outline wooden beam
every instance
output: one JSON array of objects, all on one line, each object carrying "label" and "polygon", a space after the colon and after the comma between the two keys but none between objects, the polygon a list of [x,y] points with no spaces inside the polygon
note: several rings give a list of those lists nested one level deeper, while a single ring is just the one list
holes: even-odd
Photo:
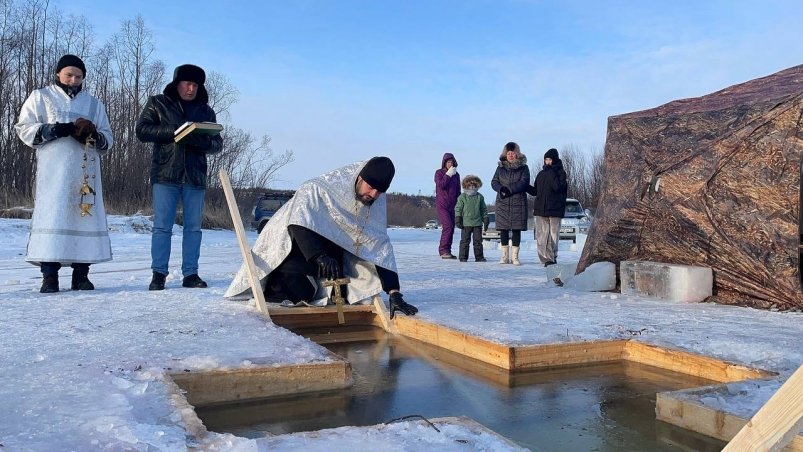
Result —
[{"label": "wooden beam", "polygon": [[626,344],[623,358],[631,361],[662,368],[719,382],[729,382],[772,377],[774,373],[748,367],[704,356],[643,343],[630,339]]},{"label": "wooden beam", "polygon": [[219,175],[235,230],[239,245],[246,267],[252,292],[258,309],[269,321],[270,315],[265,300],[261,284],[256,274],[256,268],[251,251],[246,238],[244,228],[227,172],[221,168]]},{"label": "wooden beam", "polygon": [[673,392],[661,392],[656,395],[656,419],[714,438],[726,441],[733,437],[747,421],[736,416],[701,404],[685,397],[679,397]]},{"label": "wooden beam", "polygon": [[511,347],[502,345],[462,332],[411,317],[401,315],[394,318],[394,324],[399,334],[450,350],[457,353],[506,369],[511,369]]},{"label": "wooden beam", "polygon": [[803,426],[803,364],[797,370],[775,393],[769,400],[737,434],[723,450],[723,452],[762,451],[776,451],[782,448],[796,437]]},{"label": "wooden beam", "polygon": [[[272,307],[269,310],[274,323],[285,328],[293,330],[301,328],[330,327],[339,325],[336,306],[316,307]],[[372,306],[366,305],[347,305],[343,307],[343,313],[345,321],[350,325],[375,325],[375,321],[376,315]]]},{"label": "wooden beam", "polygon": [[388,332],[392,334],[397,334],[396,330],[394,326],[389,318],[389,315],[385,306],[384,301],[381,296],[378,294],[373,296],[373,304],[375,312],[381,323],[383,329]]},{"label": "wooden beam", "polygon": [[626,341],[620,340],[612,341],[574,342],[516,347],[512,349],[511,369],[518,370],[555,367],[581,364],[602,363],[622,360]]},{"label": "wooden beam", "polygon": [[273,396],[339,389],[351,386],[351,364],[332,353],[333,361],[275,367],[271,365],[259,365],[249,368],[226,370],[175,372],[169,374],[173,381],[186,392],[186,399],[192,406],[199,406],[261,399]]}]

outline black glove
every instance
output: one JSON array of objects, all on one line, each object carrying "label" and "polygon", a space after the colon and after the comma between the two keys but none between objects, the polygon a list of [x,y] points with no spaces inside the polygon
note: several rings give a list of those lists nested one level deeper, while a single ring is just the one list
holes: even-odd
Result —
[{"label": "black glove", "polygon": [[456,220],[455,224],[456,228],[461,229],[463,229],[463,220],[462,216],[458,216],[457,218],[456,216]]},{"label": "black glove", "polygon": [[206,150],[212,147],[211,137],[207,135],[192,134],[187,136],[181,140],[181,144],[182,144],[196,150]]},{"label": "black glove", "polygon": [[499,193],[501,198],[503,199],[509,197],[511,194],[511,190],[504,186],[500,188]]},{"label": "black glove", "polygon": [[65,137],[69,136],[74,133],[76,126],[72,123],[57,123],[51,125],[51,130],[54,135],[59,138]]},{"label": "black glove", "polygon": [[489,217],[487,216],[485,216],[483,220],[483,223],[484,231],[487,232],[489,227]]},{"label": "black glove", "polygon": [[337,279],[341,277],[341,271],[339,262],[335,259],[323,253],[314,258],[314,261],[318,269],[318,276],[325,279]]},{"label": "black glove", "polygon": [[96,126],[89,120],[83,118],[79,118],[74,122],[75,126],[74,130],[71,135],[78,141],[83,144],[85,144],[88,137],[92,136],[97,134]]},{"label": "black glove", "polygon": [[410,316],[414,315],[419,311],[416,307],[407,303],[403,299],[403,295],[399,292],[395,292],[389,295],[390,307],[390,318],[393,319],[397,310],[401,312],[406,315]]}]

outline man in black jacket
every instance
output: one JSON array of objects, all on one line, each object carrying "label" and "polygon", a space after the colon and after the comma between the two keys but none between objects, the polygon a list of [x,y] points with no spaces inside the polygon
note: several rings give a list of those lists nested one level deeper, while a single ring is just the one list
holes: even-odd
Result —
[{"label": "man in black jacket", "polygon": [[179,199],[183,208],[182,260],[183,286],[191,288],[204,288],[208,286],[198,275],[198,263],[202,236],[201,227],[205,190],[207,183],[207,155],[219,152],[222,147],[222,140],[220,136],[190,134],[177,143],[174,140],[174,131],[186,122],[216,122],[216,114],[208,104],[208,94],[204,85],[206,73],[198,66],[187,64],[176,67],[172,81],[165,87],[163,94],[150,97],[142,111],[136,125],[136,135],[140,141],[153,143],[153,151],[150,177],[153,190],[153,209],[154,215],[151,249],[153,277],[148,290],[163,290],[168,270],[172,232]]},{"label": "man in black jacket", "polygon": [[565,210],[567,195],[567,177],[558,153],[557,149],[551,148],[545,153],[543,169],[537,175],[533,186],[529,188],[528,193],[535,196],[534,208],[537,248],[539,259],[546,267],[556,263],[560,223],[565,214]]}]

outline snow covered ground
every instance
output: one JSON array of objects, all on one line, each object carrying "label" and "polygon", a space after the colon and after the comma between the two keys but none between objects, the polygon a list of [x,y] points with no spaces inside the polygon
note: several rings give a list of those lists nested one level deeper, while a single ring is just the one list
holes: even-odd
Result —
[{"label": "snow covered ground", "polygon": [[[29,220],[0,220],[0,446],[7,450],[85,450],[91,448],[118,450],[185,450],[187,441],[181,406],[172,403],[162,376],[164,369],[218,369],[247,365],[250,357],[278,365],[328,360],[324,349],[283,329],[265,323],[248,302],[226,300],[221,297],[242,260],[231,231],[204,231],[200,274],[211,286],[205,290],[180,288],[180,236],[175,238],[167,290],[150,293],[149,219],[136,217],[109,217],[114,261],[93,266],[90,277],[97,289],[91,292],[64,291],[47,295],[38,293],[41,280],[38,268],[24,262]],[[500,254],[492,245],[486,249],[487,263],[444,261],[437,254],[438,230],[390,229],[406,300],[419,307],[422,318],[505,344],[527,344],[629,338],[688,351],[781,373],[779,378],[769,382],[734,383],[715,396],[704,397],[701,402],[748,418],[803,361],[803,314],[772,312],[710,304],[679,304],[609,293],[586,293],[558,287],[547,281],[545,269],[537,264],[531,232],[525,234],[520,267],[496,264]],[[391,435],[386,443],[399,450],[421,450],[422,444],[411,440],[398,429],[420,430],[421,425],[412,423],[389,427],[337,429],[318,436],[323,445],[335,441],[344,448],[360,450],[381,434]],[[310,448],[315,437],[299,435],[266,442],[213,434],[202,447],[224,450],[266,450],[281,443],[281,448]],[[432,450],[465,449],[506,450],[511,446],[458,428],[449,438],[473,437],[472,443],[427,443]],[[581,249],[563,241],[558,262],[578,260]],[[70,268],[61,270],[61,289],[69,288]]]}]

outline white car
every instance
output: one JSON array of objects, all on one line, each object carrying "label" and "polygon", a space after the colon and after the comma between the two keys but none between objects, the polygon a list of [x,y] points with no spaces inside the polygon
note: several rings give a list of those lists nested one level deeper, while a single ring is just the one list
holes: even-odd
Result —
[{"label": "white car", "polygon": [[424,227],[426,228],[424,229],[438,229],[440,225],[439,224],[437,220],[430,220],[428,221],[427,221]]}]

